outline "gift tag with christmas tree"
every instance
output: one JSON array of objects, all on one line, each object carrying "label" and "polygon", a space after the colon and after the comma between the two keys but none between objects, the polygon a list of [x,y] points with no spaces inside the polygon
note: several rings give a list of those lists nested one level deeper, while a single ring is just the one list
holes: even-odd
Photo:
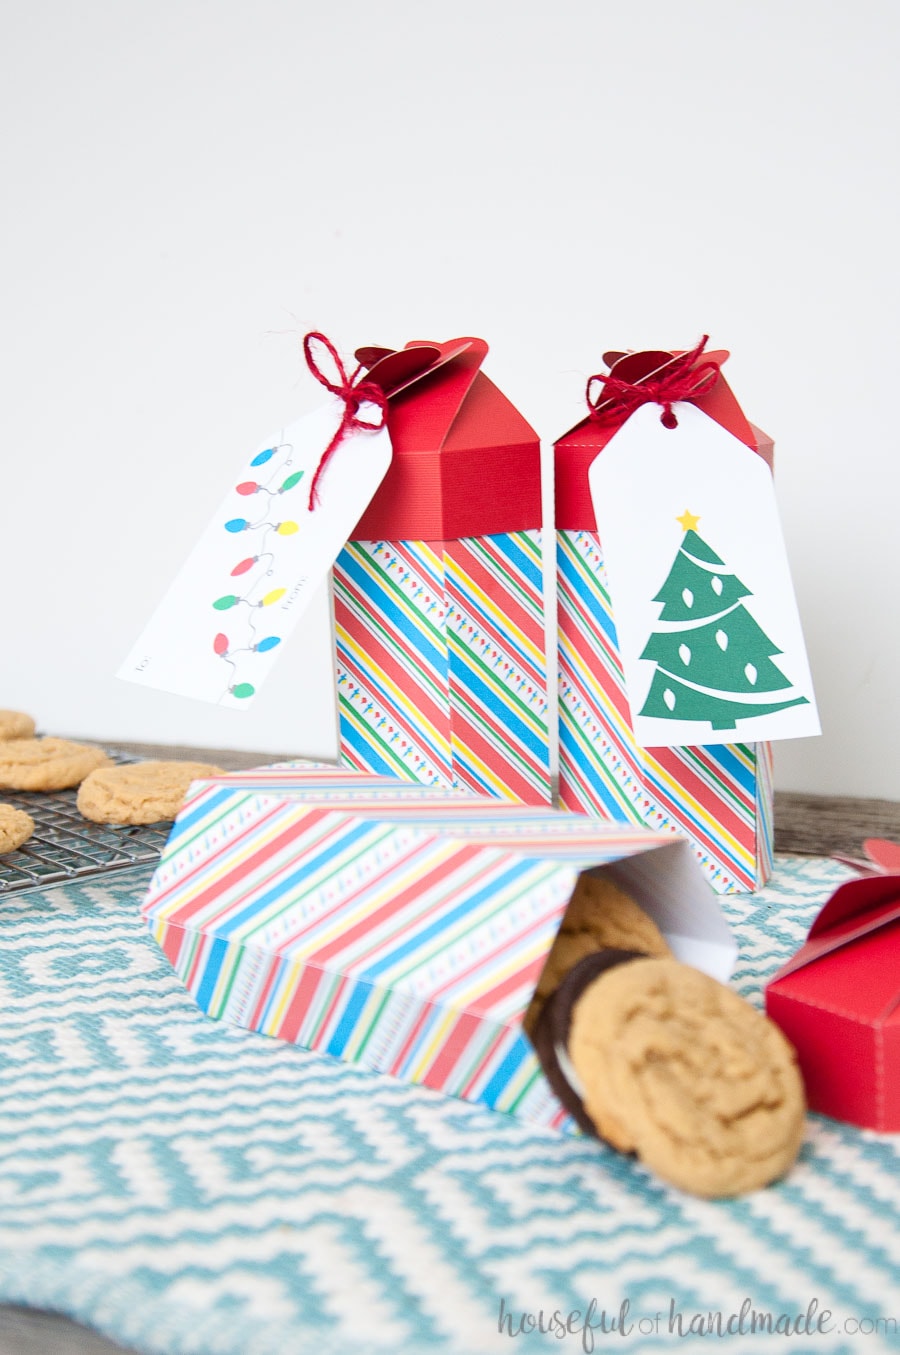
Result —
[{"label": "gift tag with christmas tree", "polygon": [[759,456],[696,406],[679,400],[665,416],[657,403],[642,404],[612,437],[590,468],[589,479],[637,742],[646,747],[718,744],[800,737],[820,733],[810,672],[780,526],[770,470]]}]

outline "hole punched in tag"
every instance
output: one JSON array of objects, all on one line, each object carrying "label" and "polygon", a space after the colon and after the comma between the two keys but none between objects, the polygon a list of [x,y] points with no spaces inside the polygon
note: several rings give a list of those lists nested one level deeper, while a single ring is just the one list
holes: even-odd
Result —
[{"label": "hole punched in tag", "polygon": [[701,362],[709,336],[705,335],[691,351],[679,354],[648,352],[603,355],[611,368],[609,373],[592,375],[587,381],[586,396],[590,417],[596,419],[612,418],[624,420],[641,405],[654,402],[662,406],[660,421],[666,429],[675,429],[679,423],[672,407],[677,401],[694,400],[710,390],[719,378],[721,355],[707,355]]}]

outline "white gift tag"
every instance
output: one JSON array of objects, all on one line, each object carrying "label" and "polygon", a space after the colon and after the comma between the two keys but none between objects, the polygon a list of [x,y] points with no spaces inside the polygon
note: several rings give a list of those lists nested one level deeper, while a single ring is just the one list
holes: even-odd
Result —
[{"label": "white gift tag", "polygon": [[[249,460],[116,676],[131,682],[221,705],[243,707],[252,701],[282,650],[283,644],[323,582],[386,473],[392,457],[388,431],[349,428],[324,467],[317,488],[317,506],[309,505],[312,478],[343,417],[345,404],[337,398],[281,430],[277,438],[259,448]],[[379,410],[363,402],[358,417],[377,424]]]},{"label": "white gift tag", "polygon": [[673,406],[677,427],[664,427],[659,405],[646,403],[633,413],[590,466],[589,479],[637,742],[642,746],[691,746],[801,737],[820,733],[810,673],[769,469],[759,456],[693,405],[681,401]]}]

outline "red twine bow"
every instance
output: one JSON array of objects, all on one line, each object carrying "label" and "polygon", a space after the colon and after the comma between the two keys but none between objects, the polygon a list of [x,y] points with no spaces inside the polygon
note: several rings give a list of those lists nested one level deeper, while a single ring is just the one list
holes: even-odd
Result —
[{"label": "red twine bow", "polygon": [[[337,351],[329,339],[319,332],[309,332],[303,338],[303,351],[310,373],[329,391],[345,403],[339,426],[320,459],[311,483],[309,505],[312,510],[318,505],[318,487],[320,478],[329,460],[349,431],[353,429],[379,431],[385,426],[387,414],[387,399],[380,387],[373,382],[358,379],[363,364],[358,365],[349,377]],[[339,374],[339,383],[334,383],[325,376],[313,355],[312,346],[313,340],[325,346]],[[377,422],[360,418],[358,411],[363,402],[375,405],[381,414]]]},{"label": "red twine bow", "polygon": [[[612,375],[596,374],[589,377],[586,388],[586,398],[591,418],[600,419],[608,412],[629,415],[642,404],[654,402],[664,406],[661,421],[669,429],[678,425],[671,406],[677,401],[695,399],[714,385],[719,375],[719,365],[713,358],[698,364],[698,358],[703,354],[709,335],[704,335],[698,345],[692,350],[677,357],[660,371],[634,383]],[[602,389],[593,395],[593,383],[601,383]]]}]

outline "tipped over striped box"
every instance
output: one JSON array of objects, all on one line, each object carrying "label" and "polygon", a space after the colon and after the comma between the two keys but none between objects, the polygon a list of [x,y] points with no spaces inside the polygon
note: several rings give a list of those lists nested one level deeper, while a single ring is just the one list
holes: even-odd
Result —
[{"label": "tipped over striped box", "polygon": [[571,1131],[575,1127],[546,1082],[521,1023],[580,872],[606,871],[653,916],[678,956],[726,979],[736,955],[730,931],[686,843],[643,830],[523,806],[477,801],[463,794],[328,768],[294,765],[226,776],[194,784],[183,806],[141,909],[154,936],[204,1013],[547,1126]]}]

